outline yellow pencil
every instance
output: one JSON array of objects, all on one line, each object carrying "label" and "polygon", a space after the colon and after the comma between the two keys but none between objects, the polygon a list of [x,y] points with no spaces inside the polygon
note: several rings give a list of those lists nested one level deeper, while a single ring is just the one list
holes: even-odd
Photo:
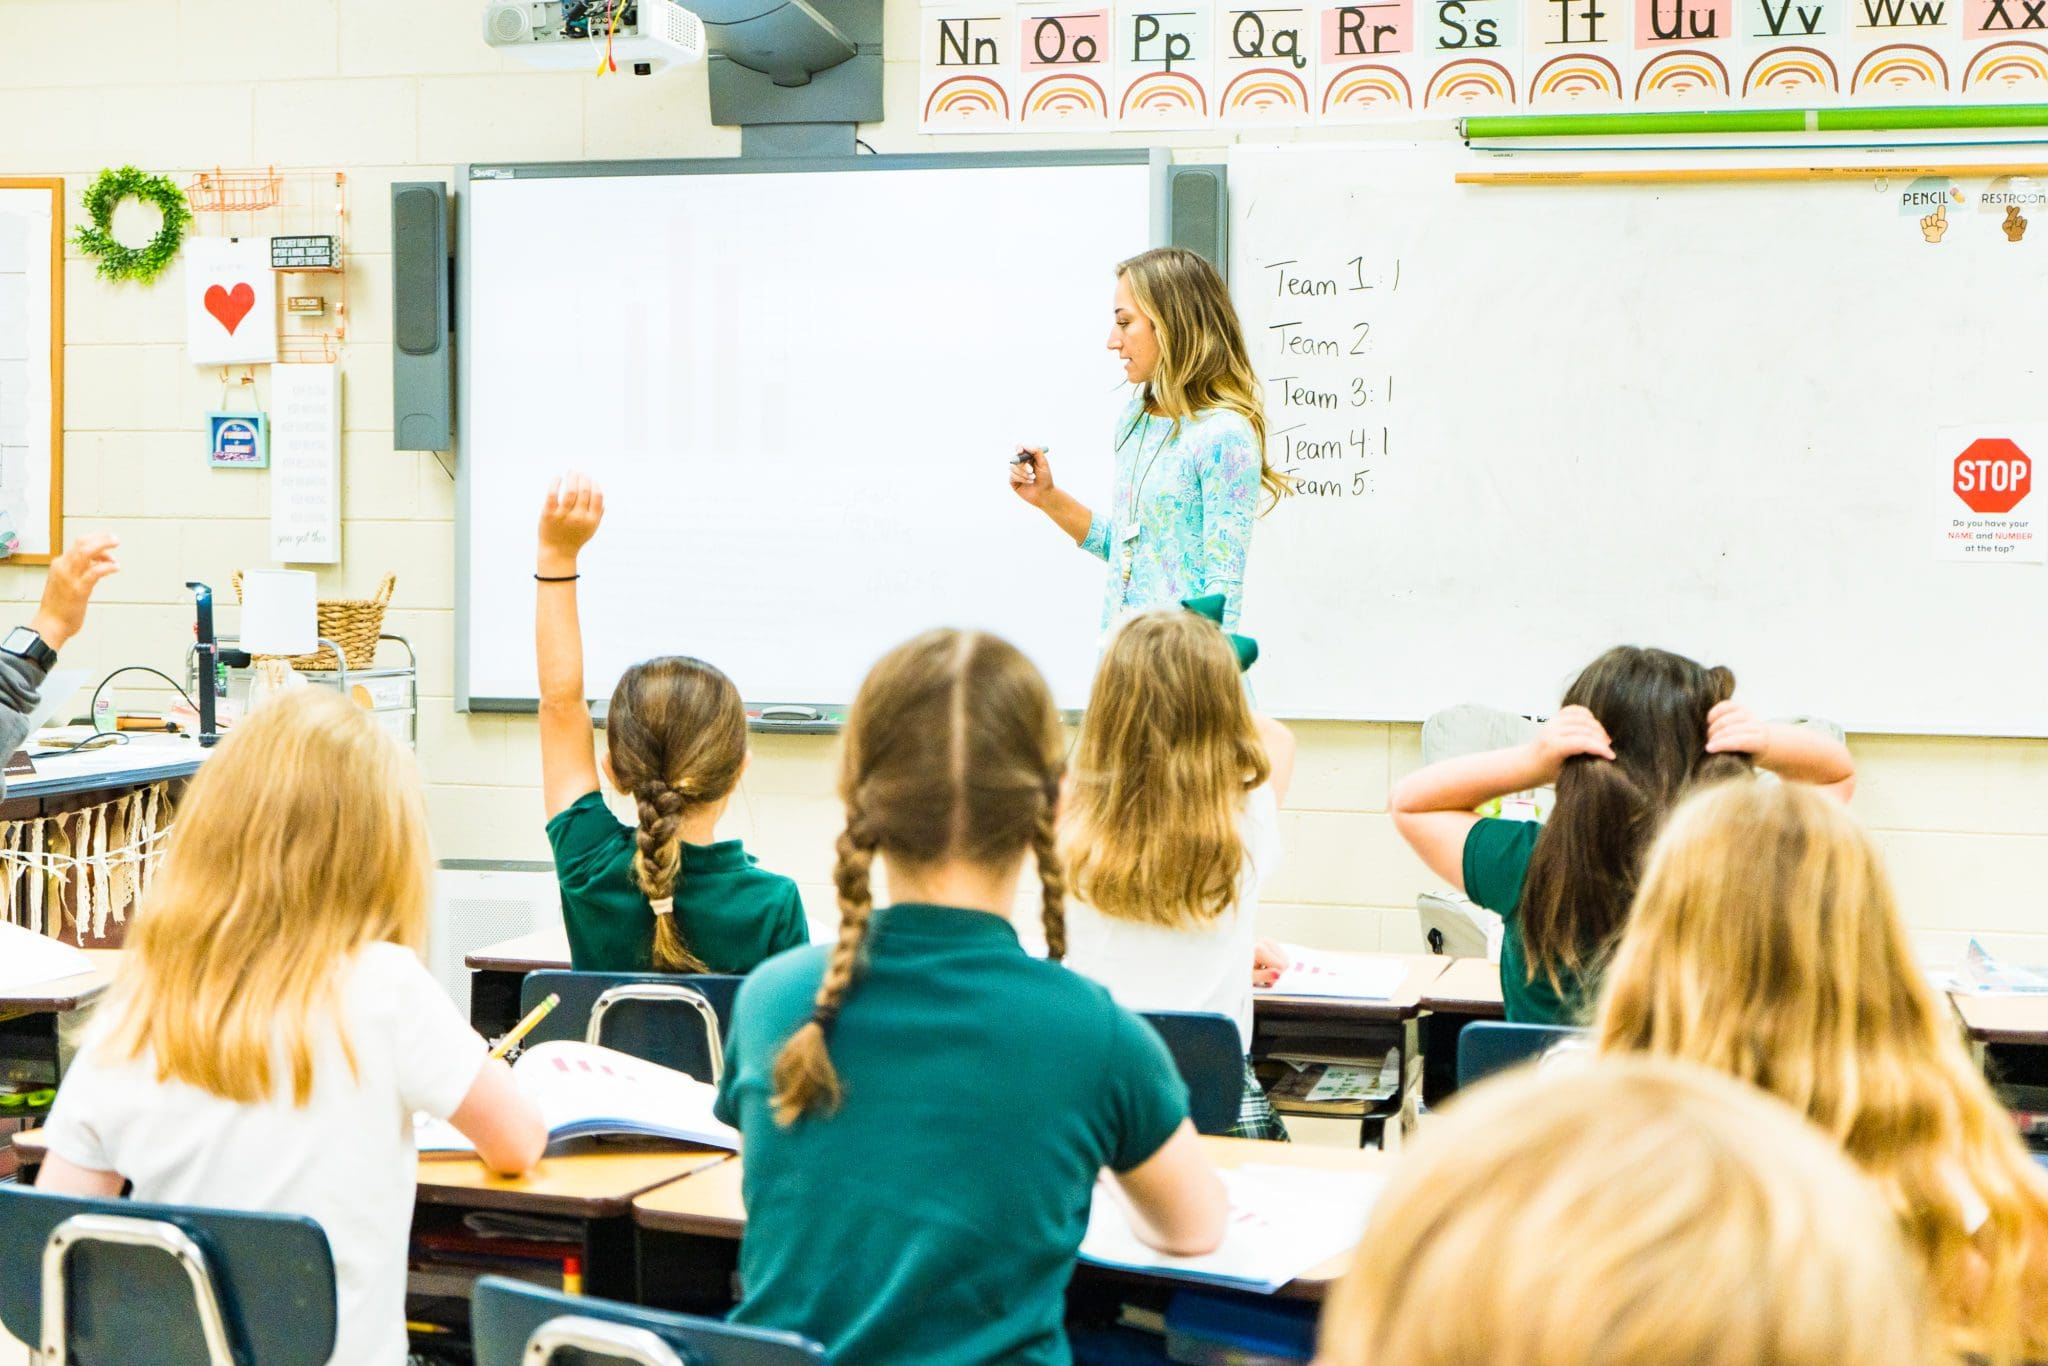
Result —
[{"label": "yellow pencil", "polygon": [[501,1058],[526,1035],[560,1003],[559,994],[551,993],[539,1003],[506,1035],[490,1051],[490,1058]]}]

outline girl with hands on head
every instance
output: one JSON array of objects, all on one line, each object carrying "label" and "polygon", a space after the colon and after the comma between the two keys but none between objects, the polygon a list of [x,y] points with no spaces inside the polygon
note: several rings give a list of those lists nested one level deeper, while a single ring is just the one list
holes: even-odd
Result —
[{"label": "girl with hands on head", "polygon": [[[536,633],[544,797],[573,966],[580,971],[746,972],[767,957],[809,941],[801,902],[794,881],[759,868],[737,840],[717,841],[716,828],[748,764],[747,721],[739,692],[725,675],[702,660],[672,655],[643,660],[621,674],[607,711],[607,752],[600,767],[585,687],[577,587],[580,553],[596,534],[604,516],[603,491],[585,475],[571,473],[551,484],[538,522]],[[600,791],[600,768],[617,789],[634,800],[638,822],[627,826],[611,814]]]},{"label": "girl with hands on head", "polygon": [[[1539,1023],[1578,1023],[1597,993],[1598,979],[1626,921],[1644,851],[1669,809],[1692,787],[1764,766],[1787,779],[1829,786],[1844,795],[1853,785],[1853,762],[1840,742],[1798,727],[1762,724],[1732,699],[1734,674],[1661,650],[1624,646],[1609,651],[1584,669],[1567,691],[1560,709],[1526,745],[1443,761],[1408,776],[1390,797],[1396,827],[1428,866],[1473,900],[1503,917],[1501,980],[1509,1020]],[[1497,797],[1553,784],[1555,807],[1544,824],[1478,818],[1473,809]]]}]

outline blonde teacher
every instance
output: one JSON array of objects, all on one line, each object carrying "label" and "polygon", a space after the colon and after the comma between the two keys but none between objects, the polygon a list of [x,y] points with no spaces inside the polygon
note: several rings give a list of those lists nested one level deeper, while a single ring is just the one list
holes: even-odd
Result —
[{"label": "blonde teacher", "polygon": [[1127,612],[1180,604],[1186,598],[1222,593],[1226,628],[1238,622],[1250,537],[1262,490],[1275,501],[1288,492],[1288,482],[1264,458],[1266,430],[1261,392],[1226,285],[1206,259],[1183,248],[1159,248],[1127,260],[1117,270],[1113,325],[1108,342],[1137,391],[1115,427],[1113,492],[1107,509],[1094,511],[1057,487],[1045,449],[1021,448],[1010,469],[1010,483],[1017,495],[1046,514],[1081,547],[1110,566],[1100,626],[1106,628]]}]

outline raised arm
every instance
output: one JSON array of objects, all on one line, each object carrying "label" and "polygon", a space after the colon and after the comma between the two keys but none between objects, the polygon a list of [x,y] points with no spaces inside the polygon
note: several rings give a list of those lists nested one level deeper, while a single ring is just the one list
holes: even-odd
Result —
[{"label": "raised arm", "polygon": [[584,475],[570,473],[550,486],[540,519],[536,565],[536,648],[539,688],[539,716],[544,800],[550,819],[599,786],[593,724],[585,691],[576,576],[580,552],[597,530],[603,515],[602,491]]},{"label": "raised arm", "polygon": [[1107,558],[1108,537],[1106,524],[1098,537],[1094,516],[1089,508],[1055,485],[1046,449],[1019,447],[1018,458],[1010,465],[1010,481],[1013,492],[1046,515],[1078,545],[1100,558]]},{"label": "raised arm", "polygon": [[1709,753],[1748,753],[1755,764],[1787,780],[1813,784],[1846,803],[1853,795],[1855,787],[1855,763],[1845,744],[1811,727],[1758,721],[1745,706],[1731,700],[1717,705],[1709,712],[1706,748]]},{"label": "raised arm", "polygon": [[1568,706],[1544,724],[1529,744],[1446,760],[1419,770],[1398,782],[1389,803],[1397,829],[1427,866],[1464,892],[1463,844],[1477,819],[1473,808],[1496,797],[1553,783],[1567,758],[1584,754],[1611,760],[1615,757],[1608,736],[1592,713],[1584,707]]}]

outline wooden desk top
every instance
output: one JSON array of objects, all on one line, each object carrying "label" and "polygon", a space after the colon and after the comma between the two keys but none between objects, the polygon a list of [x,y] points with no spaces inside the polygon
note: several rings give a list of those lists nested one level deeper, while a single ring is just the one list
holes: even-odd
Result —
[{"label": "wooden desk top", "polygon": [[[615,1151],[579,1145],[561,1154],[545,1157],[533,1171],[515,1179],[496,1175],[474,1157],[440,1156],[419,1158],[417,1199],[422,1203],[588,1218],[619,1216],[630,1212],[634,1198],[662,1186],[722,1165],[739,1166],[728,1151],[673,1146]],[[48,1151],[39,1129],[13,1134],[14,1151],[29,1164],[41,1163]]]},{"label": "wooden desk top", "polygon": [[[743,1162],[735,1160],[702,1171],[644,1194],[632,1202],[636,1223],[649,1230],[739,1239],[745,1228],[745,1212],[741,1197]],[[1342,1171],[1375,1170],[1390,1160],[1380,1151],[1258,1141],[1206,1136],[1199,1141],[1217,1167],[1227,1169],[1253,1163]],[[1327,1285],[1343,1273],[1353,1255],[1350,1251],[1330,1259],[1283,1288],[1281,1293],[1292,1298],[1320,1298]]]},{"label": "wooden desk top", "polygon": [[565,929],[556,926],[506,940],[477,950],[465,956],[465,965],[472,970],[525,972],[550,969],[567,970],[571,965]]},{"label": "wooden desk top", "polygon": [[2048,1046],[2048,995],[1980,995],[1954,991],[1949,997],[1972,1038],[1982,1042]]},{"label": "wooden desk top", "polygon": [[11,1018],[26,1015],[69,1011],[89,1002],[102,993],[109,984],[122,956],[120,950],[105,949],[93,950],[84,951],[95,965],[91,971],[0,991],[0,1018]]},{"label": "wooden desk top", "polygon": [[195,774],[208,752],[192,737],[131,732],[126,743],[72,753],[30,753],[36,775],[12,779],[6,783],[5,796],[8,800],[37,798],[142,785]]},{"label": "wooden desk top", "polygon": [[1482,958],[1452,958],[1443,973],[1422,992],[1421,1005],[1426,1010],[1485,1018],[1504,1018],[1504,1003],[1497,962]]},{"label": "wooden desk top", "polygon": [[1392,1021],[1410,1018],[1420,1010],[1423,993],[1453,959],[1438,955],[1418,954],[1333,954],[1329,956],[1362,959],[1394,959],[1407,964],[1407,973],[1397,991],[1387,999],[1371,1000],[1281,995],[1263,991],[1254,993],[1254,1013],[1280,1018],[1316,1018],[1375,1021]]}]

